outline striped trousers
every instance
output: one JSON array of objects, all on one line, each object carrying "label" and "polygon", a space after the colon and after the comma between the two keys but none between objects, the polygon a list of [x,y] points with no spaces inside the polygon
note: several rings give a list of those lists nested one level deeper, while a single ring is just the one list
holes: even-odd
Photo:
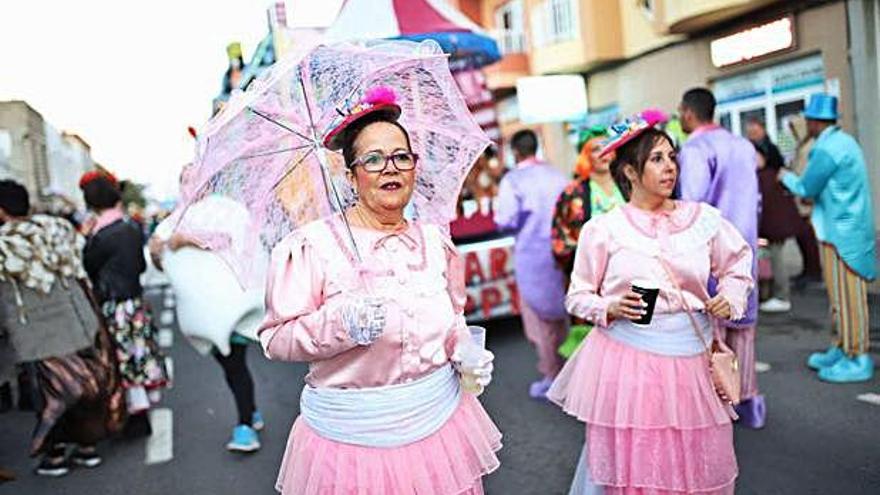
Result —
[{"label": "striped trousers", "polygon": [[831,318],[834,345],[840,346],[846,354],[851,357],[867,353],[869,349],[869,326],[867,296],[867,281],[849,268],[839,256],[834,246],[823,242],[820,247],[822,263],[822,270],[830,304]]}]

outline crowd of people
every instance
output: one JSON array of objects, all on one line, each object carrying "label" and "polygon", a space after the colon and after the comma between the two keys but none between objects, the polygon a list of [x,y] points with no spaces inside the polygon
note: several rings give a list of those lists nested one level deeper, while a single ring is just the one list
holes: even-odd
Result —
[{"label": "crowd of people", "polygon": [[[688,138],[681,147],[662,129],[668,118],[661,110],[647,110],[609,127],[592,127],[581,133],[574,179],[539,158],[538,135],[526,129],[510,139],[516,163],[498,185],[495,224],[515,236],[515,269],[524,334],[536,349],[538,378],[527,390],[532,399],[551,401],[585,424],[584,448],[573,473],[572,494],[733,493],[738,473],[732,424],[761,429],[767,421],[767,405],[756,380],[755,348],[759,310],[778,312],[791,310],[790,283],[782,254],[784,241],[797,236],[804,257],[804,278],[821,274],[830,296],[833,345],[806,360],[824,382],[868,381],[873,374],[868,335],[867,283],[875,278],[874,227],[865,164],[857,142],[837,126],[837,99],[826,94],[813,95],[804,113],[806,128],[796,159],[804,164],[789,167],[758,121],[748,122],[748,140],[714,124],[715,98],[706,88],[685,91],[677,112]],[[347,210],[297,228],[275,245],[265,263],[265,289],[245,290],[221,259],[224,250],[236,250],[247,224],[241,203],[211,195],[192,204],[184,219],[172,215],[149,239],[151,261],[166,272],[178,299],[178,322],[190,341],[220,364],[238,413],[228,449],[247,453],[259,449],[263,419],[254,400],[254,384],[245,359],[247,342],[258,341],[268,359],[307,362],[310,367],[275,486],[283,494],[364,493],[483,494],[482,478],[497,468],[502,435],[477,397],[492,382],[494,355],[478,344],[464,318],[465,294],[463,262],[445,229],[406,218],[420,163],[394,99],[360,102],[328,136],[323,146],[341,153],[357,202]],[[14,380],[16,371],[27,373],[38,416],[30,453],[42,455],[37,474],[63,476],[71,465],[99,466],[98,441],[114,434],[136,437],[151,434],[147,412],[170,381],[139,278],[145,268],[144,235],[122,211],[118,183],[106,173],[84,175],[80,186],[92,216],[78,228],[62,218],[32,213],[26,190],[16,182],[0,181],[0,381]],[[766,240],[773,272],[769,296],[759,304],[759,237]],[[208,245],[196,234],[208,231],[222,242]],[[809,201],[811,221],[806,223],[802,200]],[[187,168],[181,178],[182,194],[187,194]]]},{"label": "crowd of people", "polygon": [[152,434],[147,412],[160,398],[160,391],[169,384],[164,357],[157,344],[149,309],[144,302],[140,276],[146,267],[143,252],[143,230],[124,215],[117,179],[105,173],[91,172],[84,175],[79,184],[91,215],[78,225],[60,216],[32,213],[30,196],[24,186],[9,180],[0,182],[0,324],[3,334],[0,382],[4,383],[7,399],[11,402],[10,380],[18,381],[19,404],[35,409],[38,420],[32,436],[31,455],[42,456],[35,473],[51,477],[67,474],[71,465],[97,467],[102,461],[95,447],[99,440],[115,433],[131,439]]}]

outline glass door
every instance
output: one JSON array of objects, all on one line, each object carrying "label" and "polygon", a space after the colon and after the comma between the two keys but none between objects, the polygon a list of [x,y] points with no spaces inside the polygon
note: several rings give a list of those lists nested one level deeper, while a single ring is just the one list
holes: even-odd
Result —
[{"label": "glass door", "polygon": [[742,136],[746,136],[746,129],[749,123],[753,121],[756,121],[767,127],[767,112],[763,101],[759,107],[743,110],[739,112],[739,130],[738,134]]},{"label": "glass door", "polygon": [[801,115],[805,107],[805,101],[802,97],[797,99],[785,102],[777,103],[774,108],[776,125],[775,126],[776,143],[786,162],[789,163],[794,159],[797,145],[797,138],[792,130],[791,124],[794,119]]}]

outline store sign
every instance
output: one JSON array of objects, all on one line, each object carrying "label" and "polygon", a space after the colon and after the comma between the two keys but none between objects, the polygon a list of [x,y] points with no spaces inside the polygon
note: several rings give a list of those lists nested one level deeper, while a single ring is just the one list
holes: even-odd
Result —
[{"label": "store sign", "polygon": [[516,84],[519,109],[519,118],[523,123],[530,124],[577,121],[584,118],[588,110],[586,85],[583,77],[579,75],[555,75],[551,76],[540,76],[519,78]]},{"label": "store sign", "polygon": [[810,86],[823,84],[825,80],[825,73],[821,55],[815,55],[745,73],[730,77],[718,79],[713,87],[713,91],[719,105],[754,98],[762,98],[769,94],[777,94]]},{"label": "store sign", "polygon": [[519,298],[514,276],[513,253],[513,238],[502,239],[458,246],[465,263],[465,274],[467,297],[465,312],[466,320],[477,321],[519,314]]},{"label": "store sign", "polygon": [[711,58],[714,66],[720,68],[748,61],[777,52],[795,47],[794,19],[790,16],[753,27],[712,41],[710,45]]}]

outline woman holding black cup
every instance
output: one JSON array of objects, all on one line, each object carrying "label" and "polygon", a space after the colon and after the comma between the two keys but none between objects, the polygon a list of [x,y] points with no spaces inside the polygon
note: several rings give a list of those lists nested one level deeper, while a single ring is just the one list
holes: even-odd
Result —
[{"label": "woman holding black cup", "polygon": [[[586,442],[570,493],[634,493],[646,490],[659,494],[676,493],[733,494],[737,471],[729,403],[715,390],[705,354],[714,339],[712,319],[737,319],[742,315],[751,286],[752,252],[737,230],[709,205],[670,200],[679,172],[672,138],[654,127],[667,119],[661,111],[647,111],[614,127],[603,153],[617,152],[611,170],[629,203],[587,223],[581,233],[566,305],[571,314],[592,321],[598,330],[591,333],[557,378],[547,396],[586,424]],[[711,299],[706,286],[711,273],[720,281],[718,296]]]}]

